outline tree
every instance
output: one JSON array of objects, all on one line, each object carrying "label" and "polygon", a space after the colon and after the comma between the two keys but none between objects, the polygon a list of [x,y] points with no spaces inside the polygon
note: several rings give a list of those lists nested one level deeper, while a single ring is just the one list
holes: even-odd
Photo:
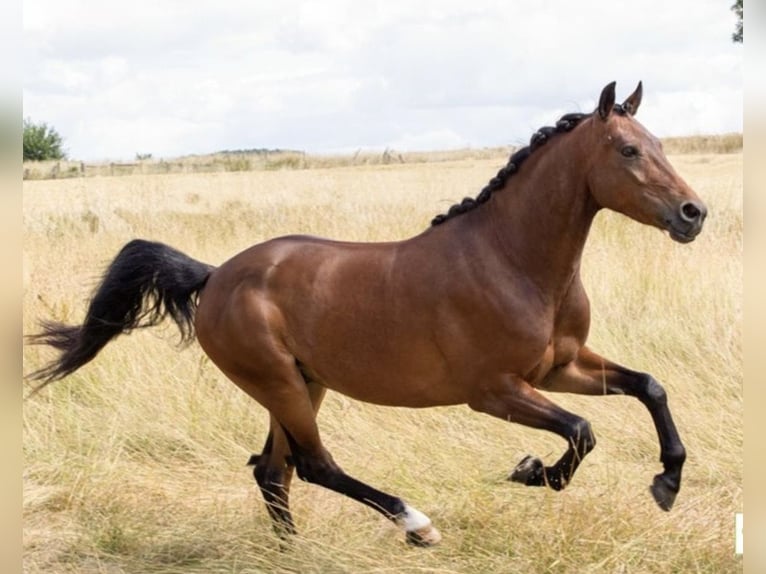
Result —
[{"label": "tree", "polygon": [[30,119],[25,119],[23,126],[23,160],[26,161],[58,160],[65,159],[66,155],[62,147],[63,139],[57,131],[45,123],[34,124]]},{"label": "tree", "polygon": [[737,16],[738,20],[736,26],[735,33],[732,34],[732,39],[736,44],[736,42],[743,43],[743,0],[736,0],[735,4],[731,5],[731,10],[735,12]]}]

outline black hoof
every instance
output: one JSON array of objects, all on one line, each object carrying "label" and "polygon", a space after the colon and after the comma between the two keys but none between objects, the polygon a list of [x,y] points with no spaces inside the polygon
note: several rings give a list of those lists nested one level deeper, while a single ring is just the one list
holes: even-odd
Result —
[{"label": "black hoof", "polygon": [[654,477],[653,483],[650,487],[650,491],[655,500],[660,508],[666,511],[671,510],[678,492],[678,489],[671,486],[668,480],[662,473]]},{"label": "black hoof", "polygon": [[254,455],[251,455],[246,465],[247,466],[256,466],[261,456],[262,455],[256,454],[252,454]]},{"label": "black hoof", "polygon": [[544,468],[542,461],[538,458],[528,455],[521,460],[521,461],[514,469],[507,479],[510,481],[516,482],[531,486],[541,486],[545,485]]}]

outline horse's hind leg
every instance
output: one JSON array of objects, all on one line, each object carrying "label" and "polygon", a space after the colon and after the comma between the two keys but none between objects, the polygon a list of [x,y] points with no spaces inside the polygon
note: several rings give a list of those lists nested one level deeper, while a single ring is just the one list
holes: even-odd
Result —
[{"label": "horse's hind leg", "polygon": [[[264,498],[276,532],[281,536],[292,534],[296,532],[292,516],[289,509],[289,494],[290,484],[295,470],[286,436],[276,419],[272,416],[270,431],[261,454],[251,456],[248,464],[254,466],[253,474]],[[326,389],[318,384],[307,382],[307,385],[315,415],[320,408]]]},{"label": "horse's hind leg", "polygon": [[349,476],[337,465],[321,442],[309,390],[294,364],[289,365],[285,362],[277,380],[271,379],[268,383],[259,377],[257,384],[255,378],[238,376],[232,377],[237,384],[267,408],[283,430],[297,474],[302,480],[322,486],[347,496],[376,510],[405,530],[408,543],[424,546],[436,544],[441,538],[439,533],[431,524],[430,519],[398,498],[373,488]]},{"label": "horse's hind leg", "polygon": [[254,466],[253,474],[265,501],[267,509],[272,520],[275,531],[282,536],[296,533],[292,516],[289,509],[289,486],[293,471],[293,467],[288,461],[289,449],[281,427],[272,419],[271,428],[262,451],[261,455],[252,455],[248,463]]},{"label": "horse's hind leg", "polygon": [[298,475],[302,480],[320,485],[351,498],[372,508],[394,522],[405,531],[407,543],[418,546],[433,546],[441,540],[441,535],[432,525],[428,517],[398,498],[376,489],[346,474],[335,462],[327,450],[318,442],[302,440],[308,435],[300,433],[296,439],[288,430],[287,435]]}]

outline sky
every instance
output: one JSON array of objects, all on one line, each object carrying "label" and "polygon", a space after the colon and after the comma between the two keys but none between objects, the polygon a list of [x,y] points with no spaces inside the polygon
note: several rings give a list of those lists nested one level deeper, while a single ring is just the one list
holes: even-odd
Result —
[{"label": "sky", "polygon": [[490,0],[231,0],[215,2],[196,0],[23,0],[23,117],[52,126],[64,137],[64,148],[71,158],[85,161],[134,159],[138,153],[167,158],[226,150],[265,148],[297,149],[313,153],[350,153],[360,149],[408,151],[524,145],[535,130],[569,111],[593,111],[602,87],[616,79],[618,102],[629,95],[641,79],[645,97],[636,118],[659,137],[737,132],[743,129],[743,46],[730,41],[736,18],[729,8],[733,0],[577,0],[498,1]]}]

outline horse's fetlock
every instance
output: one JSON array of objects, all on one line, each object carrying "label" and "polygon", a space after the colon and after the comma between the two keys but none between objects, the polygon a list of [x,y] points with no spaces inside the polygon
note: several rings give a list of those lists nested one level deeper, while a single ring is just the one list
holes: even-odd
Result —
[{"label": "horse's fetlock", "polygon": [[661,461],[666,468],[672,467],[677,468],[681,467],[684,463],[686,459],[686,451],[683,445],[679,444],[662,453],[661,457]]},{"label": "horse's fetlock", "polygon": [[546,485],[555,491],[560,491],[564,489],[568,483],[559,464],[557,464],[552,467],[546,467],[544,471],[544,480]]}]

